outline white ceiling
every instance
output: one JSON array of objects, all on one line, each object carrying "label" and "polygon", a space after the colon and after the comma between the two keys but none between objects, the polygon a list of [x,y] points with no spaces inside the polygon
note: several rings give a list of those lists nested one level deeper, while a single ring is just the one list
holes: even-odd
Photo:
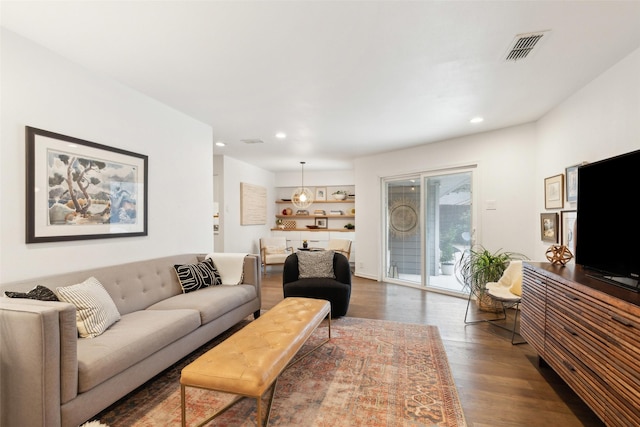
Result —
[{"label": "white ceiling", "polygon": [[[185,1],[1,1],[1,25],[88,68],[102,73],[212,126],[215,141],[224,141],[228,146],[213,150],[272,171],[299,170],[299,161],[306,161],[305,171],[350,169],[354,158],[534,121],[640,46],[640,1]],[[514,64],[503,61],[507,48],[517,34],[551,29],[533,56]],[[473,125],[468,122],[473,116],[484,116],[485,122]],[[242,139],[262,139],[264,144],[246,145]],[[282,142],[273,136],[280,130],[288,135]]]}]

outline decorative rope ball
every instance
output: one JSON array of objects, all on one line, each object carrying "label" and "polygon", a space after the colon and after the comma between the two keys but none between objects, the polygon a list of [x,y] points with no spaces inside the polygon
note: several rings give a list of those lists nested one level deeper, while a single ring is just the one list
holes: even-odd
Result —
[{"label": "decorative rope ball", "polygon": [[573,255],[567,246],[563,245],[552,245],[547,249],[546,253],[546,257],[552,264],[556,264],[565,265],[573,258]]}]

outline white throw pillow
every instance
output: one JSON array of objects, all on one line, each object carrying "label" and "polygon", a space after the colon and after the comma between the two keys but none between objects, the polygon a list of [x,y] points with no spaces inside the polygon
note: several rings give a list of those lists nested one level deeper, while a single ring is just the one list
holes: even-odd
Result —
[{"label": "white throw pillow", "polygon": [[103,333],[107,328],[120,319],[120,314],[115,304],[110,296],[98,280],[94,276],[81,283],[65,287],[57,287],[56,293],[60,301],[71,303],[76,307],[76,322],[80,338],[91,338],[96,337]]}]

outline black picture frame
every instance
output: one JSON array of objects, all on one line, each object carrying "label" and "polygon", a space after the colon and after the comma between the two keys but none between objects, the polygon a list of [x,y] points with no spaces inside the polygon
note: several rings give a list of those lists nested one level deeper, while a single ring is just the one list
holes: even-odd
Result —
[{"label": "black picture frame", "polygon": [[125,237],[147,236],[148,232],[148,156],[49,131],[26,126],[26,243],[37,243]]},{"label": "black picture frame", "polygon": [[545,242],[554,243],[558,243],[559,232],[558,221],[558,213],[541,213],[540,218],[541,240]]},{"label": "black picture frame", "polygon": [[328,227],[328,218],[324,217],[320,217],[322,218],[315,218],[314,224],[316,225],[318,229],[327,229]]}]

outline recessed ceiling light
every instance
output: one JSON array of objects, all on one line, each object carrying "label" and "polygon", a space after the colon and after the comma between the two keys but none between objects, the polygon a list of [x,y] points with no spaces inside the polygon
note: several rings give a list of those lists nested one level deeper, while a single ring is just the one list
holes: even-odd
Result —
[{"label": "recessed ceiling light", "polygon": [[220,141],[216,142],[215,145],[219,147],[223,147],[227,145],[224,142]]},{"label": "recessed ceiling light", "polygon": [[275,137],[279,139],[284,139],[286,138],[286,134],[283,132],[279,132],[275,134]]},{"label": "recessed ceiling light", "polygon": [[485,120],[481,117],[475,117],[470,120],[470,123],[480,123],[484,121]]}]

